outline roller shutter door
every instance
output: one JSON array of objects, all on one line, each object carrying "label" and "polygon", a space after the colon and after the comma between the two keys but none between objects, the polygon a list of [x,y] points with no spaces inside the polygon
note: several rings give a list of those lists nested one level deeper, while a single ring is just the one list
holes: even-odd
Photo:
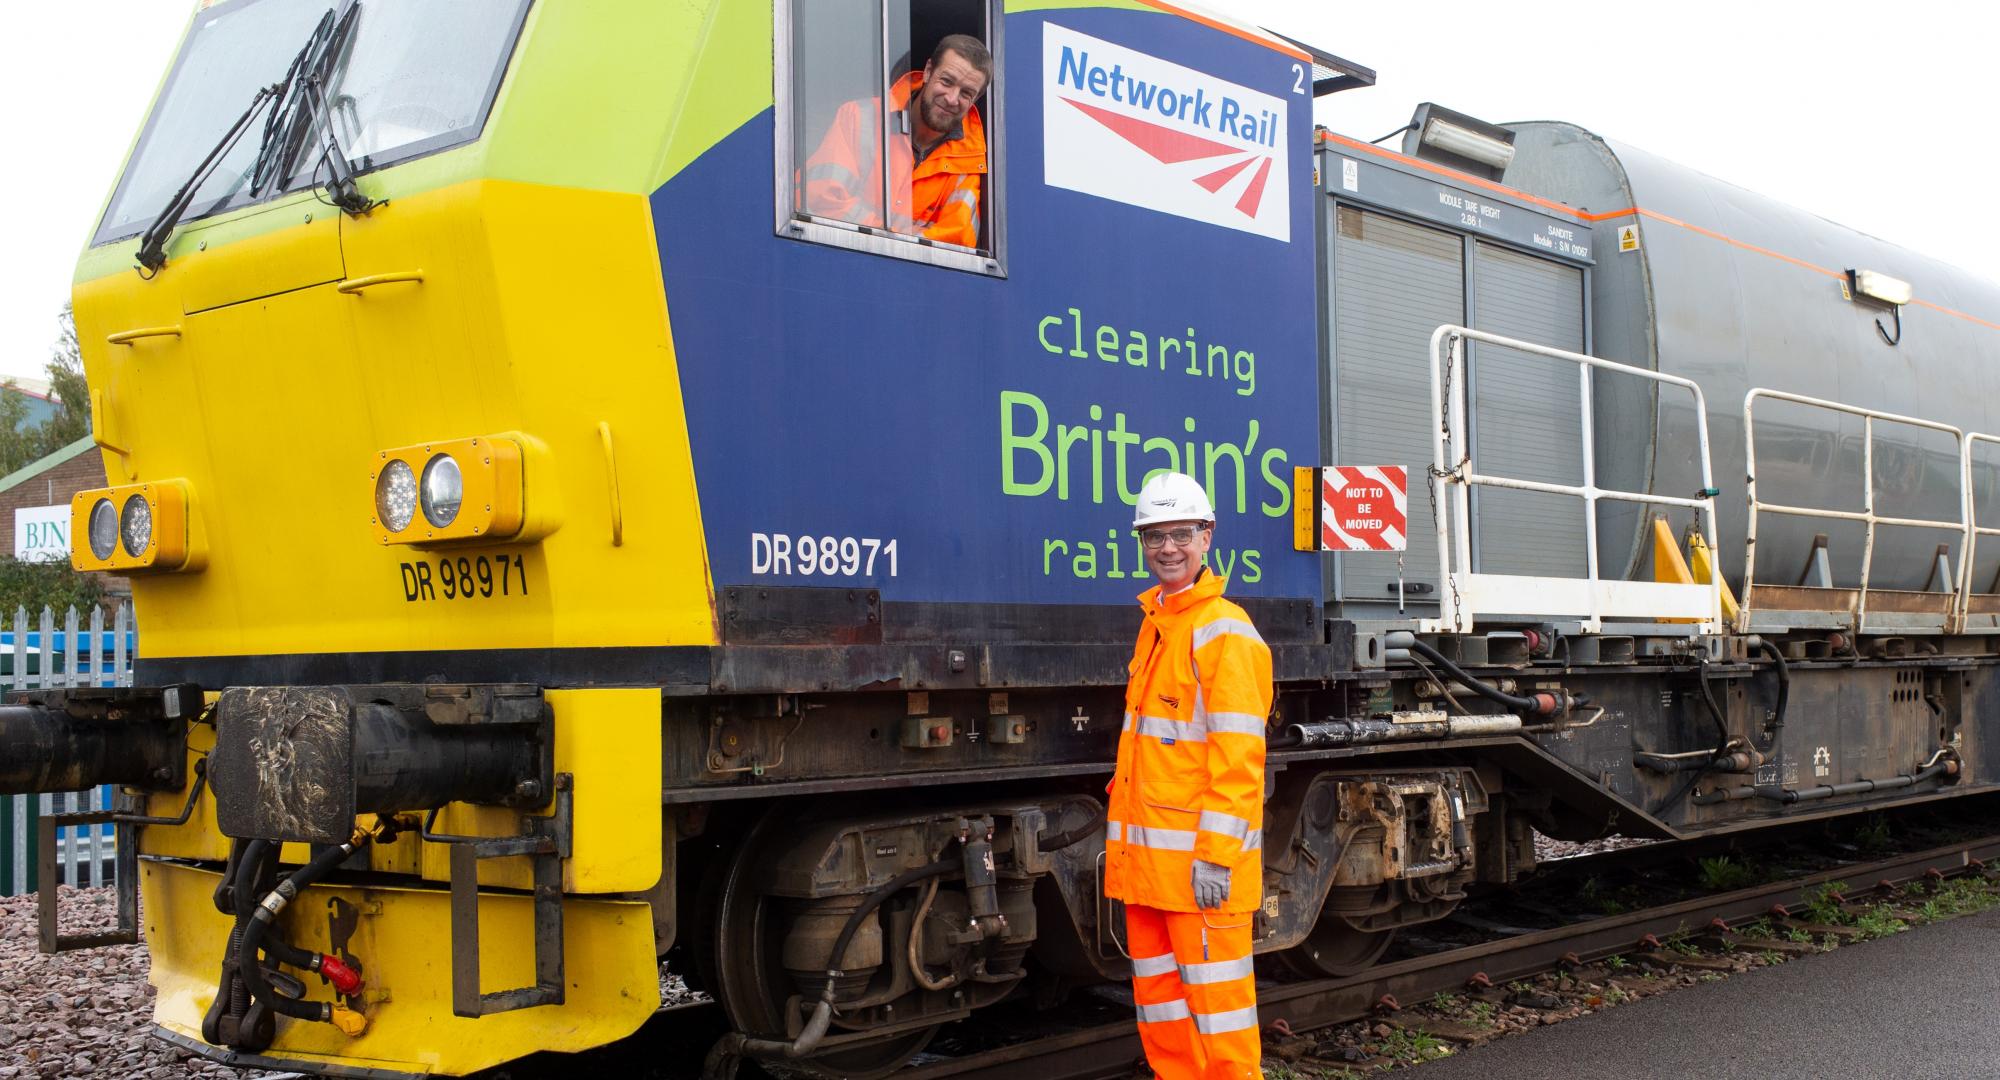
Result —
[{"label": "roller shutter door", "polygon": [[[1434,521],[1425,484],[1432,453],[1427,354],[1430,336],[1439,325],[1464,322],[1463,243],[1457,235],[1344,205],[1336,210],[1333,267],[1333,361],[1336,392],[1335,465],[1406,465],[1409,469],[1408,538],[1405,581],[1428,584],[1434,591],[1410,597],[1412,610],[1435,609],[1438,568]],[[1338,554],[1337,591],[1349,618],[1394,615],[1397,556],[1392,553]]]},{"label": "roller shutter door", "polygon": [[[1577,367],[1490,345],[1474,344],[1471,365],[1471,418],[1477,471],[1486,475],[1573,485],[1582,483],[1581,424]],[[1474,243],[1474,328],[1575,353],[1584,351],[1582,270],[1483,243]],[[1476,571],[1483,573],[1576,578],[1586,577],[1584,503],[1580,498],[1483,486],[1474,490],[1477,526]]]}]

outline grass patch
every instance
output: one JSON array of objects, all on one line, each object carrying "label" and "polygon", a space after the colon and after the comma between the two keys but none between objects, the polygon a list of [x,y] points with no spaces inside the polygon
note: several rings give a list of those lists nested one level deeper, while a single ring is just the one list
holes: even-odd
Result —
[{"label": "grass patch", "polygon": [[1424,1032],[1398,1028],[1382,1040],[1381,1047],[1383,1055],[1405,1062],[1422,1062],[1448,1056],[1453,1052],[1452,1048],[1437,1037]]},{"label": "grass patch", "polygon": [[1851,921],[1841,907],[1849,887],[1845,882],[1834,881],[1823,884],[1806,895],[1807,910],[1814,921],[1827,924],[1840,924]]},{"label": "grass patch", "polygon": [[1755,876],[1749,867],[1734,860],[1730,855],[1699,858],[1697,872],[1698,880],[1703,889],[1710,891],[1732,891],[1752,885]]},{"label": "grass patch", "polygon": [[1856,918],[1854,925],[1869,939],[1889,936],[1909,928],[1909,924],[1899,917],[1885,904],[1877,904]]}]

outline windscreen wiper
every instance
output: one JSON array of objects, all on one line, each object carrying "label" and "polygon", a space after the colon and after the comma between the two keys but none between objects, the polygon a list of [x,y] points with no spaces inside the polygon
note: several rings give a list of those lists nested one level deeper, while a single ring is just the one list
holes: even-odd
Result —
[{"label": "windscreen wiper", "polygon": [[[151,278],[167,262],[165,247],[173,231],[201,188],[222,160],[235,146],[257,113],[272,101],[280,101],[289,95],[299,74],[331,38],[334,25],[334,12],[330,9],[323,15],[279,82],[259,88],[244,112],[203,159],[142,235],[136,257],[142,277]],[[258,158],[252,173],[252,191],[256,188],[286,110],[280,108],[267,119]]]},{"label": "windscreen wiper", "polygon": [[[330,45],[326,53],[327,61],[319,65],[307,79],[315,127],[323,124],[324,143],[320,160],[327,166],[329,177],[327,184],[328,199],[333,205],[352,216],[363,215],[380,203],[361,192],[355,182],[351,160],[340,143],[333,108],[325,88],[325,71],[338,49],[338,45]],[[343,24],[335,38],[344,37],[361,5],[357,2],[343,18]]]},{"label": "windscreen wiper", "polygon": [[352,26],[359,4],[352,4],[337,20],[333,8],[325,12],[299,53],[295,56],[283,81],[284,93],[266,121],[257,156],[251,170],[249,188],[252,196],[262,194],[283,181],[293,160],[315,124],[311,83],[322,75],[325,67]]},{"label": "windscreen wiper", "polygon": [[166,263],[165,246],[174,228],[192,201],[195,194],[212,173],[219,162],[234,146],[257,112],[267,103],[283,94],[284,85],[280,83],[259,88],[249,106],[196,168],[142,235],[136,257],[143,277],[152,277]]}]

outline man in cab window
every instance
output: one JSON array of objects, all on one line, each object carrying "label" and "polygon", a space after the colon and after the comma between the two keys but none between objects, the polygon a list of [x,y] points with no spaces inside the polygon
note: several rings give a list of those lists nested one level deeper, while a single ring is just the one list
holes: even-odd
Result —
[{"label": "man in cab window", "polygon": [[881,118],[883,102],[878,98],[847,102],[838,109],[831,127],[804,170],[804,209],[811,214],[912,235],[969,248],[979,247],[982,184],[988,168],[984,125],[974,103],[991,83],[994,62],[990,51],[976,38],[958,33],[943,38],[922,70],[906,73],[889,89],[889,209],[883,210]]}]

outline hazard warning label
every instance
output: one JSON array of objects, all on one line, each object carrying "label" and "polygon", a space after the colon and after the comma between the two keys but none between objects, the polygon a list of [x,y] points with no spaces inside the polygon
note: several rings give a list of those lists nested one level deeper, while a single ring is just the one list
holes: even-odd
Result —
[{"label": "hazard warning label", "polygon": [[1408,471],[1405,466],[1339,466],[1322,468],[1320,480],[1320,549],[1334,551],[1406,551]]}]

